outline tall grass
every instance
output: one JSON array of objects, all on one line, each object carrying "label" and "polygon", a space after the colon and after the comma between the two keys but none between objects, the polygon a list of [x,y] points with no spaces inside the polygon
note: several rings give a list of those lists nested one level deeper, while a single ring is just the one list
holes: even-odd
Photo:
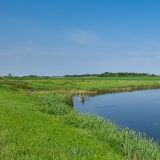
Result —
[{"label": "tall grass", "polygon": [[83,115],[77,112],[73,111],[73,112],[63,118],[63,123],[67,124],[65,125],[70,125],[74,127],[82,129],[91,131],[95,136],[98,139],[103,142],[109,143],[110,147],[115,149],[116,152],[118,152],[122,153],[125,159],[128,160],[160,160],[160,147],[157,143],[152,140],[147,138],[143,135],[139,133],[137,133],[127,128],[123,129],[120,128],[113,123],[109,121],[99,117],[96,117],[92,115]]},{"label": "tall grass", "polygon": [[102,142],[105,143],[109,144],[111,148],[112,148],[117,152],[123,154],[124,158],[127,160],[159,160],[160,158],[160,147],[157,143],[150,139],[139,133],[137,133],[127,128],[123,129],[120,128],[116,125],[108,120],[106,120],[102,118],[91,115],[84,115],[74,110],[69,110],[68,106],[66,102],[68,97],[64,95],[51,94],[44,98],[43,99],[44,103],[42,103],[44,107],[48,111],[54,114],[55,115],[64,115],[61,119],[62,123],[65,125],[92,132],[96,138],[97,139]]},{"label": "tall grass", "polygon": [[53,94],[46,95],[43,97],[42,98],[41,111],[46,112],[50,114],[57,115],[63,115],[68,113],[70,108],[71,107],[67,104],[68,102],[68,97],[64,95],[60,94],[52,93]]}]

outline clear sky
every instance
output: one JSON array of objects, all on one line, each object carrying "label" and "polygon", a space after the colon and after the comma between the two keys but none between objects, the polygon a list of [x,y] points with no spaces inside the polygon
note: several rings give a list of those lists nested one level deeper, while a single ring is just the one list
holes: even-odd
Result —
[{"label": "clear sky", "polygon": [[30,74],[45,75],[58,75],[71,74],[94,73],[99,73],[107,71],[116,72],[137,72],[160,73],[160,0],[0,0],[0,75],[5,75],[9,73],[16,75],[26,75]]}]

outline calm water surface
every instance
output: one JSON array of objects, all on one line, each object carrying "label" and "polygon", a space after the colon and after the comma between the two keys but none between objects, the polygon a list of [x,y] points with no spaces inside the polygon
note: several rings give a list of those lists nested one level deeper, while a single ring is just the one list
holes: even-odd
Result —
[{"label": "calm water surface", "polygon": [[74,106],[82,112],[85,113],[91,113],[109,119],[117,124],[122,127],[127,127],[135,130],[138,131],[146,133],[147,136],[160,140],[160,89],[155,89],[157,90],[134,91],[135,92],[120,93],[112,94],[98,95],[94,97],[80,97],[78,96],[74,97]]}]

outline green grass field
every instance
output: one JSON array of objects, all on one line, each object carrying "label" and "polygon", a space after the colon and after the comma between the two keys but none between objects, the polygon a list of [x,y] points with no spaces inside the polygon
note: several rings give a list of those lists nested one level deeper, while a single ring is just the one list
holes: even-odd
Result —
[{"label": "green grass field", "polygon": [[99,117],[95,117],[91,115],[84,115],[74,110],[71,106],[71,97],[75,94],[98,94],[110,92],[131,91],[141,89],[160,88],[160,77],[143,77],[103,78],[87,77],[85,78],[1,78],[0,81],[0,159],[5,160],[76,160],[160,160],[160,148],[158,144],[128,129],[121,129],[108,120],[105,120]]}]

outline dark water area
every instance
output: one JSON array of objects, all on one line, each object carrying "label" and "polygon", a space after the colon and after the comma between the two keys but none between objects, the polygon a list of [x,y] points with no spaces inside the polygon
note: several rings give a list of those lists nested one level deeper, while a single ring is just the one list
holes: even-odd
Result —
[{"label": "dark water area", "polygon": [[75,96],[73,100],[74,104],[74,107],[79,110],[83,113],[89,113],[103,117],[110,120],[115,123],[121,127],[127,127],[136,131],[142,132],[144,133],[149,137],[153,138],[157,140],[160,140],[160,89],[155,89],[153,90],[147,90],[122,93],[109,94],[99,95],[93,97],[85,96],[87,97],[79,96]]}]

